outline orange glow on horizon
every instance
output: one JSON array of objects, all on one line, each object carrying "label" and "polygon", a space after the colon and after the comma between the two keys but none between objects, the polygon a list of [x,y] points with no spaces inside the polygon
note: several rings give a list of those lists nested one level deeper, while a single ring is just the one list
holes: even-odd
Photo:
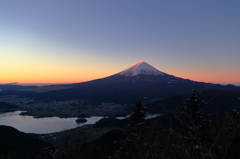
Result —
[{"label": "orange glow on horizon", "polygon": [[240,80],[237,79],[240,79],[240,77],[236,78],[238,77],[228,77],[220,75],[205,75],[203,76],[199,74],[195,75],[190,75],[184,74],[186,75],[177,76],[175,77],[179,77],[184,79],[188,79],[194,81],[200,82],[211,83],[217,83],[222,84],[220,83],[231,84],[240,84]]},{"label": "orange glow on horizon", "polygon": [[[93,61],[91,64],[86,65],[88,67],[84,67],[85,65],[62,65],[62,63],[49,63],[45,64],[41,62],[31,62],[26,63],[20,62],[16,62],[16,65],[9,64],[10,68],[1,71],[0,84],[12,83],[16,82],[20,84],[44,84],[44,83],[48,84],[53,83],[53,84],[60,83],[58,84],[69,83],[79,83],[107,77],[122,71],[122,67],[109,67],[109,65],[101,65]],[[240,75],[232,72],[215,72],[211,70],[193,70],[183,71],[184,69],[180,71],[173,68],[168,68],[168,70],[163,70],[163,72],[178,77],[194,81],[210,83],[215,83],[240,84]],[[135,65],[143,63],[145,61],[139,61],[130,66],[131,67]]]},{"label": "orange glow on horizon", "polygon": [[[13,83],[15,82],[21,84],[63,84],[78,83],[85,82],[101,78],[108,77],[106,76],[90,76],[83,78],[79,76],[74,78],[68,77],[59,77],[59,76],[48,78],[34,78],[30,76],[26,76],[23,78],[16,78],[13,80],[11,80],[15,78],[9,78],[2,79],[0,80],[0,84]],[[179,77],[184,79],[188,79],[193,81],[209,83],[217,83],[222,84],[220,83],[231,84],[240,84],[240,81],[235,78],[235,79],[230,77],[228,78],[222,78],[222,76],[211,76],[207,75],[203,77],[204,76],[198,75],[182,75],[180,76],[176,75],[176,77]]]},{"label": "orange glow on horizon", "polygon": [[92,78],[82,78],[76,79],[78,78],[73,79],[63,78],[59,79],[56,77],[57,78],[46,79],[48,78],[44,79],[45,78],[39,79],[32,79],[30,78],[26,79],[28,80],[19,78],[14,80],[9,79],[3,80],[0,81],[0,84],[15,83],[15,82],[19,84],[47,84],[51,83],[55,84],[74,83],[79,83],[88,81],[93,80],[96,78],[90,79]]}]

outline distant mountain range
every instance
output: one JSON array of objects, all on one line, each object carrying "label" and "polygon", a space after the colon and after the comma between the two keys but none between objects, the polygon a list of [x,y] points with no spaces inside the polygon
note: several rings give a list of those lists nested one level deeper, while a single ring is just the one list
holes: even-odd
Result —
[{"label": "distant mountain range", "polygon": [[[231,92],[215,90],[206,90],[201,92],[202,96],[198,99],[208,102],[206,106],[201,109],[206,112],[220,112],[229,111],[233,109],[239,109],[240,107],[240,93]],[[188,95],[176,95],[163,99],[154,101],[149,103],[145,105],[147,107],[147,111],[150,113],[170,113],[179,111],[180,106],[183,106],[183,102],[187,102]]]},{"label": "distant mountain range", "polygon": [[[192,89],[196,89],[197,91],[212,90],[217,90],[240,93],[240,87],[232,85],[224,85],[200,82],[193,81],[173,76],[166,73],[160,71],[145,62],[141,61],[118,73],[107,77],[86,82],[78,83],[74,84],[56,85],[39,87],[35,87],[11,86],[16,90],[22,94],[22,97],[28,97],[33,98],[37,100],[48,102],[53,100],[58,101],[77,99],[88,101],[93,104],[100,104],[104,102],[118,103],[123,104],[129,103],[133,103],[139,98],[141,98],[150,101],[155,99],[164,98],[176,95],[181,95],[188,94]],[[0,85],[0,89],[4,90],[3,87],[7,87]]]},{"label": "distant mountain range", "polygon": [[17,90],[31,88],[35,88],[38,86],[24,86],[16,84],[1,84],[0,86],[0,90],[3,91],[8,91]]}]

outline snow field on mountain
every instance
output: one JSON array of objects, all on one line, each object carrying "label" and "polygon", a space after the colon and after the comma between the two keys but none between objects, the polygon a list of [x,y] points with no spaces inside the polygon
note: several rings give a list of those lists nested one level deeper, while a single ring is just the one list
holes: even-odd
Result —
[{"label": "snow field on mountain", "polygon": [[118,74],[118,75],[133,76],[142,74],[143,75],[164,75],[166,74],[158,70],[152,66],[147,63],[143,61],[139,61],[141,62],[138,62],[134,64],[127,69],[126,69],[123,71],[119,73]]}]

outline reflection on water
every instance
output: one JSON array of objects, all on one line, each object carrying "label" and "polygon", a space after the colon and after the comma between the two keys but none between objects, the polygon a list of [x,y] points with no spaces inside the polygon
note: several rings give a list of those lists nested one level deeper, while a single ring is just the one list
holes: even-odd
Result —
[{"label": "reflection on water", "polygon": [[[146,114],[146,118],[144,119],[149,119],[157,117],[162,115],[164,114],[160,114],[158,113],[156,114]],[[127,117],[116,117],[116,119],[121,119],[119,120],[125,119],[131,116],[129,115],[125,116]]]},{"label": "reflection on water", "polygon": [[164,115],[162,114],[158,113],[156,114],[147,114],[147,115],[145,119],[149,119],[153,118]]},{"label": "reflection on water", "polygon": [[87,124],[93,124],[99,120],[104,117],[94,117],[86,118],[88,122],[84,123],[77,123],[74,121],[78,118],[67,118],[49,117],[36,119],[31,116],[24,116],[18,115],[23,111],[16,111],[14,112],[0,114],[0,125],[6,125],[11,126],[19,130],[20,131],[28,133],[35,133],[39,134],[56,132],[64,130],[73,128]]}]

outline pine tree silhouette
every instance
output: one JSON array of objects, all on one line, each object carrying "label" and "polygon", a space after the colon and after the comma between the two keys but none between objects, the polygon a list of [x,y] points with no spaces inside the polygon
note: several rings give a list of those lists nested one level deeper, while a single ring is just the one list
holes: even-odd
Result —
[{"label": "pine tree silhouette", "polygon": [[136,138],[134,139],[141,137],[141,136],[145,131],[145,125],[146,127],[145,122],[146,122],[145,117],[146,117],[145,108],[143,105],[141,100],[140,99],[136,102],[135,107],[132,107],[133,111],[133,112],[129,119],[130,119],[130,125],[129,130],[132,134],[129,135],[133,137]]},{"label": "pine tree silhouette", "polygon": [[133,112],[129,118],[130,123],[127,127],[126,131],[125,132],[126,138],[119,143],[119,148],[116,152],[115,150],[115,158],[121,159],[124,158],[131,158],[131,156],[137,156],[138,148],[139,147],[135,147],[141,143],[142,143],[141,140],[146,131],[145,132],[146,127],[145,120],[146,115],[145,113],[145,109],[143,105],[141,100],[139,99],[136,103],[134,107],[132,107],[133,111]]}]

